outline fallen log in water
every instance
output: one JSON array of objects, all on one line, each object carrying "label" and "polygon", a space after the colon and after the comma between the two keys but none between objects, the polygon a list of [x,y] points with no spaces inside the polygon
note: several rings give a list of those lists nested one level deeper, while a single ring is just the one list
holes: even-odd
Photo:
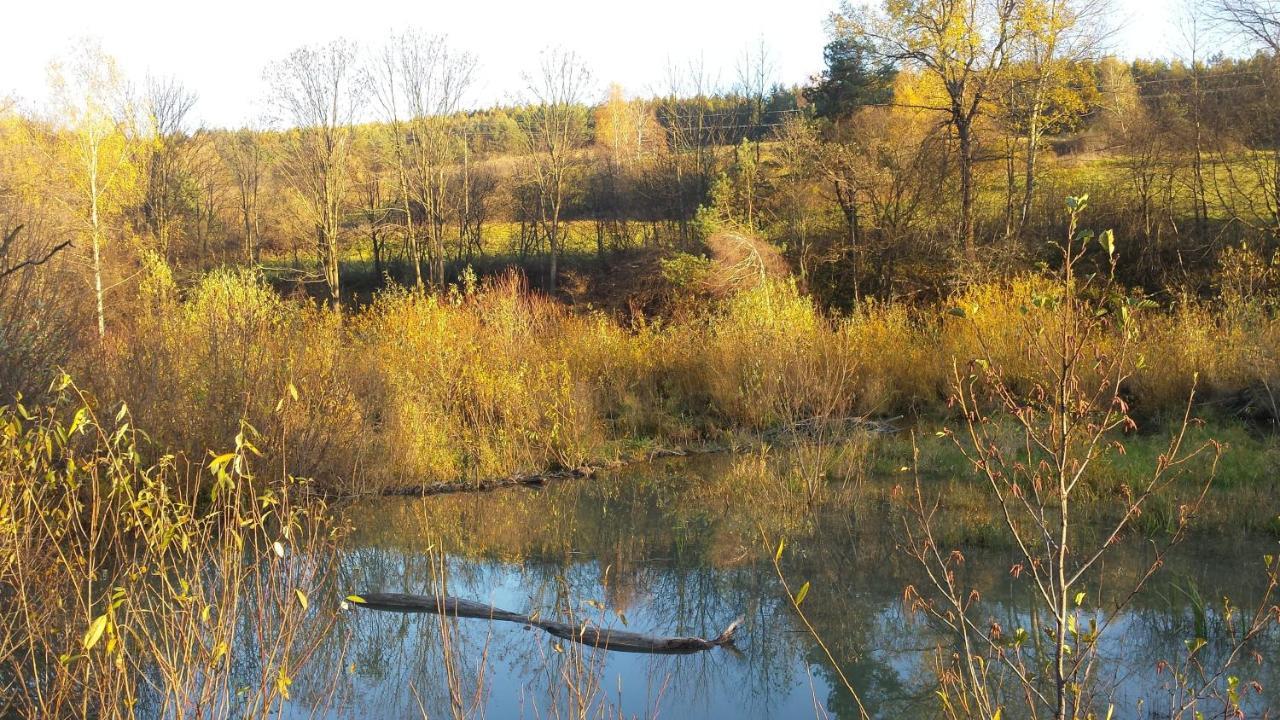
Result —
[{"label": "fallen log in water", "polygon": [[554,636],[596,648],[622,652],[669,654],[683,654],[708,650],[715,647],[730,646],[743,618],[736,619],[715,638],[652,636],[634,632],[601,628],[587,622],[577,625],[539,618],[500,609],[493,606],[448,596],[427,596],[396,593],[369,593],[349,596],[348,600],[357,606],[373,610],[408,613],[429,613],[455,617],[476,618],[512,622],[539,628]]}]

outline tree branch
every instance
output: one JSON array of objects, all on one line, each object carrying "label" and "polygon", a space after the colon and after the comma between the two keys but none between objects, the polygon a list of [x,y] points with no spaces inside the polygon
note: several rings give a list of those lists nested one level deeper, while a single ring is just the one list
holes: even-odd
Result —
[{"label": "tree branch", "polygon": [[[72,240],[65,240],[52,248],[41,257],[26,259],[13,266],[0,270],[0,281],[13,274],[25,268],[39,266],[49,261],[58,253],[72,244]],[[21,224],[7,234],[0,245],[1,255],[7,254],[9,247],[23,228]]]}]

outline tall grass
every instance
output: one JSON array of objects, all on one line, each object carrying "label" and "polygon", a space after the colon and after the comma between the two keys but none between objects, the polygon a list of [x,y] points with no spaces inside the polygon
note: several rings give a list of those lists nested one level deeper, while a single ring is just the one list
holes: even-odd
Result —
[{"label": "tall grass", "polygon": [[200,467],[168,454],[150,462],[138,452],[142,436],[125,407],[103,418],[67,379],[58,386],[59,401],[46,408],[7,407],[0,410],[0,621],[0,717],[260,717],[273,715],[289,697],[292,679],[333,623],[334,612],[319,610],[338,530],[322,501],[298,502],[306,484],[287,478],[273,482],[257,481],[249,470],[256,451],[250,429],[238,432],[233,450]]},{"label": "tall grass", "polygon": [[[75,371],[103,404],[126,401],[142,425],[155,430],[156,445],[196,455],[234,435],[241,417],[263,433],[266,461],[290,475],[314,476],[340,491],[480,479],[578,466],[617,458],[638,442],[679,445],[718,441],[734,431],[761,434],[814,419],[949,413],[946,390],[953,365],[984,357],[1020,392],[1042,379],[1028,322],[1052,332],[1057,310],[1043,303],[1044,280],[1037,275],[970,288],[934,308],[867,303],[840,317],[824,314],[789,282],[777,282],[736,294],[688,318],[628,327],[599,312],[578,312],[529,292],[516,276],[506,276],[474,290],[431,295],[396,289],[380,295],[367,307],[345,316],[275,294],[258,275],[216,271],[185,293],[157,292],[132,322]],[[1280,324],[1264,304],[1185,300],[1144,317],[1134,339],[1138,367],[1124,393],[1139,418],[1175,413],[1197,373],[1202,397],[1260,421],[1275,418],[1274,394],[1280,386]],[[1089,352],[1103,353],[1116,338],[1103,336]],[[964,322],[944,309],[966,308]]]}]

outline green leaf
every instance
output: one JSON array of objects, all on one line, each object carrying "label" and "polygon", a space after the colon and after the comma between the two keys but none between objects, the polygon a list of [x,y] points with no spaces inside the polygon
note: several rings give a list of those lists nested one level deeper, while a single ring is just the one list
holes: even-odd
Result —
[{"label": "green leaf", "polygon": [[1088,194],[1084,194],[1077,197],[1071,196],[1067,197],[1065,203],[1068,210],[1074,212],[1080,212],[1086,207],[1088,199]]},{"label": "green leaf", "polygon": [[91,650],[99,641],[107,628],[108,618],[105,614],[99,616],[92,621],[82,640],[82,645],[85,651]]},{"label": "green leaf", "polygon": [[1109,258],[1114,256],[1115,252],[1114,233],[1110,229],[1103,232],[1099,237],[1099,242],[1106,251]]},{"label": "green leaf", "polygon": [[345,597],[345,600],[355,604],[366,604],[367,601],[362,597],[358,595],[352,594]]},{"label": "green leaf", "polygon": [[295,589],[295,593],[298,600],[304,611],[308,608],[308,602],[307,597],[304,592],[300,589]]},{"label": "green leaf", "polygon": [[967,317],[966,311],[960,307],[952,307],[948,312],[948,314],[958,317],[963,318]]},{"label": "green leaf", "polygon": [[807,580],[801,587],[794,597],[794,603],[797,609],[807,596],[810,588],[810,584]]},{"label": "green leaf", "polygon": [[779,542],[775,555],[774,561],[776,563],[780,561],[785,545],[785,538],[781,538]]},{"label": "green leaf", "polygon": [[1086,594],[1084,591],[1080,591],[1075,595],[1074,600],[1076,606],[1079,607],[1081,606],[1086,598]]}]

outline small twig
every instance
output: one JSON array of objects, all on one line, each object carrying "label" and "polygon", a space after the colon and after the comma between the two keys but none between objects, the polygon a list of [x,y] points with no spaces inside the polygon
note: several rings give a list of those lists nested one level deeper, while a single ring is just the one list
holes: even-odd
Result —
[{"label": "small twig", "polygon": [[[0,279],[3,279],[25,268],[43,265],[51,259],[58,253],[72,244],[72,240],[66,240],[52,247],[43,257],[26,259],[9,268],[0,270]],[[2,246],[6,255],[10,245],[24,226],[19,225],[10,232],[5,238]]]}]

